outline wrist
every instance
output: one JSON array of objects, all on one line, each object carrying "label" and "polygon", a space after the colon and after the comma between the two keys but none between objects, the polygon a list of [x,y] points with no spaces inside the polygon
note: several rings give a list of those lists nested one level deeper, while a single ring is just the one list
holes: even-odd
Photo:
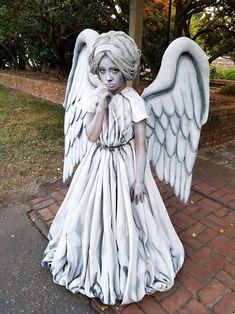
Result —
[{"label": "wrist", "polygon": [[105,104],[99,103],[96,109],[96,112],[104,112],[106,110],[107,106]]},{"label": "wrist", "polygon": [[136,180],[135,183],[138,184],[144,184],[144,181],[142,180]]}]

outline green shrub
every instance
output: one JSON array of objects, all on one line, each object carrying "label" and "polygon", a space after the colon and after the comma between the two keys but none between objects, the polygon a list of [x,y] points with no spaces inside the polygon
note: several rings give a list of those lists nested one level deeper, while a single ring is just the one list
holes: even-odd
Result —
[{"label": "green shrub", "polygon": [[217,79],[234,80],[235,80],[235,67],[231,68],[217,68],[216,71],[217,72],[216,77]]},{"label": "green shrub", "polygon": [[216,66],[212,65],[211,67],[210,65],[210,78],[212,79],[216,79],[217,75],[217,71]]},{"label": "green shrub", "polygon": [[227,79],[230,80],[235,80],[235,69],[234,71],[227,74]]},{"label": "green shrub", "polygon": [[235,96],[235,83],[231,84],[224,86],[220,88],[220,93],[224,95]]}]

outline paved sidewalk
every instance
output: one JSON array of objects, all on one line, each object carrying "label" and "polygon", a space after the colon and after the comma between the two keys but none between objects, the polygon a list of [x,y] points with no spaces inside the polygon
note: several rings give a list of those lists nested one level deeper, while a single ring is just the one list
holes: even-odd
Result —
[{"label": "paved sidewalk", "polygon": [[[191,197],[188,205],[184,207],[174,196],[171,189],[162,182],[156,182],[159,188],[174,226],[185,248],[186,258],[182,269],[176,277],[175,284],[170,291],[163,293],[157,292],[150,296],[146,296],[141,302],[123,307],[107,307],[96,304],[98,310],[105,313],[116,312],[127,314],[188,313],[216,313],[221,314],[226,313],[231,314],[235,312],[235,187],[235,140],[229,146],[205,152],[199,152],[194,172]],[[53,188],[50,194],[42,198],[36,198],[31,201],[31,218],[45,234],[66,194],[68,188],[60,182]]]},{"label": "paved sidewalk", "polygon": [[90,305],[89,299],[81,294],[75,296],[62,287],[53,283],[52,279],[47,270],[42,268],[40,263],[47,241],[30,222],[26,215],[30,208],[27,204],[17,203],[0,208],[0,251],[1,255],[0,262],[0,313],[5,314],[96,314],[96,312]]}]

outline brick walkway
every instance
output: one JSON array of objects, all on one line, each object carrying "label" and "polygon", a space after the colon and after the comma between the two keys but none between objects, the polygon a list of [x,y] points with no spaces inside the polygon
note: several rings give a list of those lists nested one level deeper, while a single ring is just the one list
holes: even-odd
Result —
[{"label": "brick walkway", "polygon": [[[193,178],[192,191],[189,203],[185,208],[174,196],[171,189],[162,182],[157,183],[173,223],[185,248],[186,258],[182,269],[176,277],[175,284],[170,291],[163,293],[157,292],[150,296],[146,296],[141,302],[123,307],[108,308],[99,306],[96,302],[100,312],[120,312],[124,314],[190,313],[227,313],[231,314],[235,312],[235,186],[235,168],[227,166],[228,161],[212,153],[208,154],[202,153],[197,160]],[[39,227],[46,233],[67,191],[67,187],[59,182],[47,197],[33,199],[31,203],[32,208],[31,215],[32,221],[37,222]]]}]

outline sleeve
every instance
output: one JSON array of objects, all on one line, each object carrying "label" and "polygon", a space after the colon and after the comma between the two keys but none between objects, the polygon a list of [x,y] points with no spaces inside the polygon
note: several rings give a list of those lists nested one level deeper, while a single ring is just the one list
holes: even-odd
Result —
[{"label": "sleeve", "polygon": [[77,101],[75,104],[77,107],[87,112],[94,113],[96,112],[96,108],[98,101],[98,95],[97,90],[96,90],[82,97],[81,100]]},{"label": "sleeve", "polygon": [[139,94],[133,90],[132,91],[128,96],[127,98],[129,99],[131,105],[132,117],[132,121],[136,123],[148,118],[145,102]]}]

